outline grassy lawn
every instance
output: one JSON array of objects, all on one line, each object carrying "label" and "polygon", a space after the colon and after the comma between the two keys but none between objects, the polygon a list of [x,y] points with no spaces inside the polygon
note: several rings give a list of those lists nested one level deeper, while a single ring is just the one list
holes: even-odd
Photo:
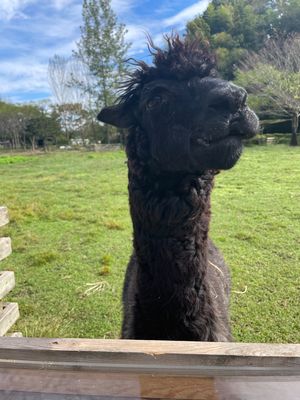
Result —
[{"label": "grassy lawn", "polygon": [[[121,317],[121,291],[125,267],[131,251],[131,224],[128,211],[126,166],[124,152],[109,153],[59,153],[34,156],[0,157],[1,188],[0,193],[0,205],[8,205],[12,222],[1,230],[1,235],[10,235],[13,241],[13,255],[1,263],[1,269],[15,271],[18,283],[8,300],[19,302],[21,317],[14,330],[21,330],[25,336],[117,338],[119,334]],[[294,149],[278,145],[272,146],[247,148],[241,160],[233,170],[224,172],[217,176],[213,199],[213,214],[211,235],[223,253],[232,271],[232,290],[231,313],[234,337],[237,341],[260,342],[300,342],[300,148]]]}]

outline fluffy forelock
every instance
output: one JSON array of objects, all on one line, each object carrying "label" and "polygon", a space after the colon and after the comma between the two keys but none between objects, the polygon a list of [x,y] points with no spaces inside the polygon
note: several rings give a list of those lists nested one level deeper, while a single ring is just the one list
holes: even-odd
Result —
[{"label": "fluffy forelock", "polygon": [[166,48],[162,49],[155,46],[150,37],[148,40],[149,53],[153,56],[153,65],[149,65],[142,61],[133,61],[131,64],[135,66],[134,72],[130,73],[127,80],[121,86],[122,93],[118,101],[124,103],[124,102],[133,101],[140,93],[144,85],[156,79],[187,80],[196,77],[202,78],[208,76],[213,76],[217,73],[215,69],[216,63],[215,57],[210,48],[208,42],[196,40],[191,40],[186,37],[184,41],[177,35],[165,36]]}]

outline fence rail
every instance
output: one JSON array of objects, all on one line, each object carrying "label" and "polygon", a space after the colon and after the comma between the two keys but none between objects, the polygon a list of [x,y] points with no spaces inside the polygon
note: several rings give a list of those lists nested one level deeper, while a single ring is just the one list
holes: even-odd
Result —
[{"label": "fence rail", "polygon": [[4,226],[4,225],[8,224],[9,220],[8,211],[6,207],[2,206],[0,206],[0,227]]},{"label": "fence rail", "polygon": [[54,369],[103,370],[113,372],[167,372],[180,375],[187,373],[194,374],[215,375],[240,375],[251,374],[287,376],[292,374],[300,376],[300,344],[290,344],[286,345],[276,344],[217,343],[189,342],[156,341],[114,340],[88,339],[55,339],[33,338],[0,338],[0,366],[5,365],[12,360],[15,367],[24,366]]},{"label": "fence rail", "polygon": [[[1,392],[23,393],[23,398],[34,399],[37,394],[41,394],[48,399],[90,399],[94,398],[101,399],[157,399],[246,400],[295,400],[300,398],[300,345],[283,345],[220,343],[142,341],[116,340],[9,338],[0,338],[0,398]],[[10,399],[19,399],[12,395]]]},{"label": "fence rail", "polygon": [[[2,301],[5,296],[14,288],[15,284],[15,277],[13,271],[0,271],[0,336],[5,335],[14,324],[19,317],[19,309],[17,303],[10,303]],[[11,240],[9,237],[0,237],[0,261],[6,259],[10,255],[12,251]],[[8,211],[6,207],[2,206],[0,208],[0,228],[9,223]]]}]

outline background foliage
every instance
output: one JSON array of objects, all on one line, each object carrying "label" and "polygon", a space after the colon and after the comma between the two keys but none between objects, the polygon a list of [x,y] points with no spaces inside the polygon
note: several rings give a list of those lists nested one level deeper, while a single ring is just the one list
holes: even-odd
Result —
[{"label": "background foliage", "polygon": [[218,68],[224,78],[231,79],[234,77],[234,71],[236,66],[249,50],[256,52],[264,46],[266,40],[272,38],[285,37],[292,32],[300,32],[299,18],[300,14],[300,0],[295,0],[287,1],[275,0],[271,1],[267,0],[213,0],[209,5],[204,13],[188,23],[187,28],[187,35],[190,37],[196,37],[204,38],[210,42],[218,57]]}]

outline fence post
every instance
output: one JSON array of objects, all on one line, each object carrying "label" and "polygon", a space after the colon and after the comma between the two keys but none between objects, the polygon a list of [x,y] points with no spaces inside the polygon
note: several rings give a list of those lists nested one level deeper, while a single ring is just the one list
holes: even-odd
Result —
[{"label": "fence post", "polygon": [[[15,284],[15,277],[13,271],[0,271],[0,336],[4,336],[16,321],[19,317],[19,309],[17,303],[13,303],[3,302],[2,299],[14,288]],[[11,244],[11,239],[8,237],[0,237],[0,261],[4,259],[10,255],[12,251]],[[9,220],[8,211],[6,207],[0,206],[0,228],[5,225],[8,224]]]}]

